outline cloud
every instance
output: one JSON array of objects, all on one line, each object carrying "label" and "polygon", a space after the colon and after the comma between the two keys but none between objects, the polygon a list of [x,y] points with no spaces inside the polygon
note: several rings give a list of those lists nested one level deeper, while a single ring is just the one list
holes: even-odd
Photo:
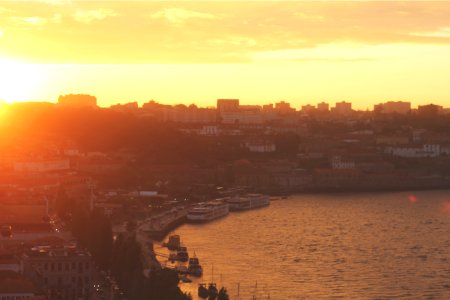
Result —
[{"label": "cloud", "polygon": [[48,23],[48,20],[45,18],[33,16],[31,17],[11,17],[11,19],[16,25],[33,26],[40,26],[44,25]]},{"label": "cloud", "polygon": [[164,8],[156,12],[149,15],[152,19],[163,19],[171,23],[176,24],[181,24],[191,19],[214,19],[216,18],[213,14],[184,9],[182,8],[178,8],[172,7],[174,8]]},{"label": "cloud", "polygon": [[111,9],[107,9],[99,8],[101,9],[89,10],[79,10],[75,12],[72,16],[77,22],[88,24],[92,23],[94,21],[100,21],[105,19],[109,17],[114,17],[119,15],[118,13]]},{"label": "cloud", "polygon": [[[371,46],[400,44],[405,45],[450,45],[450,2],[402,2],[386,1],[360,2],[298,1],[266,2],[257,1],[235,2],[225,1],[215,2],[113,1],[75,1],[70,5],[56,5],[40,2],[21,4],[16,2],[1,3],[2,29],[15,39],[15,43],[1,45],[10,53],[16,53],[45,61],[81,62],[160,63],[213,63],[250,61],[305,60],[332,60],[341,61],[354,59],[330,52],[326,55],[312,53],[303,58],[298,51],[305,49],[311,49],[315,52],[330,44],[350,43]],[[372,53],[358,55],[357,60],[371,59]],[[37,29],[32,36],[20,29]],[[57,4],[65,1],[49,1]],[[294,55],[285,51],[297,51]],[[27,45],[33,45],[32,52]]]},{"label": "cloud", "polygon": [[[384,55],[386,51],[382,51],[384,47],[383,46],[373,47],[349,43],[338,43],[336,44],[330,44],[304,49],[286,49],[267,51],[263,51],[252,53],[251,56],[252,61],[259,62],[259,61],[266,62],[280,62],[287,61],[291,62],[295,61],[300,62],[349,62],[372,61],[377,59]],[[356,52],[358,55],[354,56]]]},{"label": "cloud", "polygon": [[450,27],[446,27],[448,28],[441,28],[435,31],[425,32],[418,32],[410,33],[411,36],[424,37],[446,38],[450,38]]}]

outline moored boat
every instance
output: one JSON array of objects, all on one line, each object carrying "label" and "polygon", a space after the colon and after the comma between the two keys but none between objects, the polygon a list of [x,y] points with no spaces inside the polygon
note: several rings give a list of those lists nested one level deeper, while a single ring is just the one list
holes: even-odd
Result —
[{"label": "moored boat", "polygon": [[179,247],[179,249],[177,251],[177,260],[184,262],[188,261],[189,257],[186,247]]},{"label": "moored boat", "polygon": [[181,244],[180,237],[179,235],[170,235],[169,238],[168,242],[163,244],[163,246],[167,247],[170,250],[178,250]]},{"label": "moored boat", "polygon": [[189,210],[187,215],[187,219],[192,222],[206,222],[211,221],[224,216],[229,213],[229,205],[225,201],[217,200],[207,202],[198,204]]},{"label": "moored boat", "polygon": [[188,270],[189,274],[194,276],[198,277],[202,276],[203,272],[203,270],[199,262],[199,259],[194,255],[195,256],[189,259]]},{"label": "moored boat", "polygon": [[207,286],[206,288],[206,284],[202,283],[200,285],[199,283],[198,291],[198,295],[200,298],[204,298],[205,299],[209,297],[209,292]]},{"label": "moored boat", "polygon": [[268,195],[258,194],[245,194],[245,195],[233,197],[230,197],[226,200],[229,205],[229,209],[232,211],[239,211],[257,208],[265,206],[268,206],[270,203],[270,199]]}]

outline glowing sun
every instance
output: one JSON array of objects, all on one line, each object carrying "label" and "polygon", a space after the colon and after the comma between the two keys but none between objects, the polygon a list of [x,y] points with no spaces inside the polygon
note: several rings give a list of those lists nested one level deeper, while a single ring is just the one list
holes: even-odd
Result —
[{"label": "glowing sun", "polygon": [[28,64],[8,59],[0,58],[0,100],[7,102],[27,101],[31,99],[39,86],[45,78],[45,73],[40,65]]}]

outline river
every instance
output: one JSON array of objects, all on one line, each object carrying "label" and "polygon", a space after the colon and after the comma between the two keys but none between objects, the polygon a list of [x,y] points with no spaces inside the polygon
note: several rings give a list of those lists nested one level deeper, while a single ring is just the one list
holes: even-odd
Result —
[{"label": "river", "polygon": [[[202,225],[186,224],[172,232],[180,235],[191,256],[195,252],[204,268],[203,281],[210,282],[213,274],[217,286],[226,286],[231,299],[286,299],[450,299],[450,191],[427,191],[420,192],[308,195],[291,196],[287,199],[273,201],[269,207],[237,213],[233,212],[221,219]],[[203,280],[199,279],[191,283],[180,283],[182,290],[190,292],[197,300],[197,285]]]}]

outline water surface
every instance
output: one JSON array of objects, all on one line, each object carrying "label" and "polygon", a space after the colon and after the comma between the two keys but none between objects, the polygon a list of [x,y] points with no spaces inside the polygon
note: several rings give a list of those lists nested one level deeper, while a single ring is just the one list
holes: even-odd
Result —
[{"label": "water surface", "polygon": [[[433,191],[431,192],[367,194],[309,195],[292,196],[283,200],[273,201],[269,207],[243,212],[233,213],[222,219],[203,225],[186,224],[174,231],[180,235],[191,256],[195,252],[205,270],[203,281],[210,282],[212,275],[212,266],[214,266],[214,279],[218,284],[226,286],[232,299],[250,299],[254,296],[261,299],[450,299],[450,191]],[[197,284],[201,279],[189,284],[180,284],[182,289],[191,293],[197,300]]]}]

